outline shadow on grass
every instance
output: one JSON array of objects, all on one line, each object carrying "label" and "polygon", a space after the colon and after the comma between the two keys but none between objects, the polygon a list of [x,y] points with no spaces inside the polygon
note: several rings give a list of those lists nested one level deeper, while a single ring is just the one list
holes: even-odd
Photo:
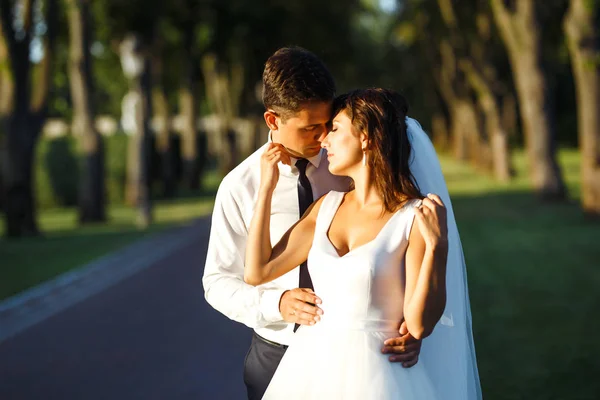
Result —
[{"label": "shadow on grass", "polygon": [[600,384],[596,378],[600,368],[600,345],[596,339],[600,324],[597,314],[600,307],[600,251],[598,243],[600,224],[586,219],[577,203],[540,204],[530,192],[504,192],[473,197],[467,196],[453,196],[453,206],[457,219],[467,263],[475,338],[484,399],[586,399],[599,398]]}]

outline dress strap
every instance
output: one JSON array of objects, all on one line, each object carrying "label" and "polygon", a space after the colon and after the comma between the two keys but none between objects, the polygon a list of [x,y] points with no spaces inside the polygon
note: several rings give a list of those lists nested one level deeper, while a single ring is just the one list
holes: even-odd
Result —
[{"label": "dress strap", "polygon": [[422,200],[420,199],[414,199],[416,200],[412,200],[410,204],[407,204],[407,207],[411,207],[407,210],[408,217],[407,215],[408,221],[406,227],[405,237],[407,241],[408,240],[414,224],[415,214],[415,210],[416,208],[421,206],[422,204]]},{"label": "dress strap", "polygon": [[327,231],[330,225],[332,220],[336,213],[346,193],[345,192],[331,191],[326,194],[324,198],[318,213],[316,222],[315,233],[325,231]]},{"label": "dress strap", "polygon": [[421,205],[422,201],[419,199],[415,199],[408,202],[398,211],[397,219],[394,223],[394,228],[388,237],[388,245],[392,248],[396,248],[403,242],[408,241],[414,223],[415,213],[415,208]]}]

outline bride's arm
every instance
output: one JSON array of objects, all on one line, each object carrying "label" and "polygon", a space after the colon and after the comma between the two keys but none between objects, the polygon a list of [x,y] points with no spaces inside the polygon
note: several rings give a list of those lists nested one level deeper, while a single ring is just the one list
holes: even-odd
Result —
[{"label": "bride's arm", "polygon": [[249,230],[246,250],[244,274],[244,282],[256,286],[270,281],[288,272],[306,260],[313,240],[316,217],[322,200],[313,203],[306,212],[302,219],[292,226],[284,235],[274,248],[271,247],[270,236],[270,221],[272,197],[279,177],[278,162],[289,164],[289,157],[281,145],[271,143],[263,155],[261,162],[261,183],[257,201]]},{"label": "bride's arm", "polygon": [[313,204],[306,212],[304,217],[290,228],[272,249],[270,242],[270,225],[271,203],[272,193],[260,194],[250,227],[247,245],[244,275],[245,282],[254,286],[269,282],[292,270],[306,260],[313,241],[317,213],[321,203],[321,199]]},{"label": "bride's arm", "polygon": [[422,339],[430,335],[444,312],[446,301],[446,269],[448,246],[447,240],[446,211],[439,197],[430,194],[424,201],[421,209],[415,209],[415,219],[409,239],[409,244],[406,255],[406,280],[404,310],[404,317],[409,331],[416,339]]}]

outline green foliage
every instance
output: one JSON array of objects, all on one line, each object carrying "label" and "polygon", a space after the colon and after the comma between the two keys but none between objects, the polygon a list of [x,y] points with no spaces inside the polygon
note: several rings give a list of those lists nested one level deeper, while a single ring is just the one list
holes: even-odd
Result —
[{"label": "green foliage", "polygon": [[[38,144],[35,161],[35,187],[38,207],[42,209],[73,206],[77,205],[79,180],[80,164],[76,140],[72,137],[66,136],[59,138],[43,138]],[[106,175],[107,197],[108,202],[114,204],[123,204],[126,180],[126,165],[128,136],[121,134],[112,136],[103,138],[106,151]]]},{"label": "green foliage", "polygon": [[66,136],[65,137],[50,139],[44,139],[39,141],[35,157],[35,184],[37,203],[40,208],[48,208],[73,206],[77,204],[78,178],[78,163],[76,153],[76,142],[72,137]]},{"label": "green foliage", "polygon": [[106,159],[106,171],[107,199],[109,203],[116,204],[120,204],[124,202],[127,171],[127,156],[128,136],[121,134],[116,134],[105,139]]}]

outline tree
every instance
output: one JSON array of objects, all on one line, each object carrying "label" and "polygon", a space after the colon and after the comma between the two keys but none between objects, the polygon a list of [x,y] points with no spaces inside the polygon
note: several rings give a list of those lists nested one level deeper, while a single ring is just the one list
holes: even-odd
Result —
[{"label": "tree", "polygon": [[128,146],[126,199],[128,204],[134,205],[137,209],[137,223],[140,228],[148,227],[152,220],[151,179],[152,137],[151,124],[153,100],[152,95],[152,46],[155,42],[158,21],[164,10],[165,3],[157,0],[133,1],[107,0],[105,4],[108,25],[121,60],[123,71],[129,82],[129,92],[123,100],[125,119],[129,121],[131,135]]},{"label": "tree", "polygon": [[151,182],[151,130],[150,125],[152,113],[152,98],[151,67],[150,50],[140,35],[130,34],[120,43],[120,50],[123,69],[130,82],[130,90],[123,102],[130,107],[124,107],[124,114],[129,114],[132,124],[129,130],[131,135],[129,143],[127,166],[128,172],[127,192],[128,202],[136,207],[138,211],[136,222],[140,228],[147,228],[152,221]]},{"label": "tree", "polygon": [[152,91],[154,115],[154,125],[156,142],[156,146],[160,159],[160,178],[162,185],[162,195],[167,198],[175,195],[177,186],[173,144],[173,138],[171,126],[171,116],[167,90],[166,79],[165,65],[169,59],[166,50],[165,38],[156,36],[151,57],[152,68],[152,81],[153,87]]},{"label": "tree", "polygon": [[[449,30],[453,45],[461,55],[458,64],[465,76],[466,80],[476,94],[478,104],[484,115],[484,121],[485,130],[480,135],[477,164],[493,171],[493,175],[497,180],[505,182],[509,180],[511,175],[510,156],[507,130],[502,126],[501,109],[501,99],[500,90],[505,91],[504,87],[498,80],[495,64],[498,62],[491,57],[495,47],[491,40],[491,26],[486,9],[474,10],[463,7],[456,11],[455,0],[438,0],[440,11],[446,25]],[[476,4],[481,7],[481,2]]]},{"label": "tree", "polygon": [[537,2],[530,0],[514,0],[514,7],[508,7],[503,0],[491,0],[493,14],[501,36],[506,46],[511,64],[516,87],[524,132],[527,155],[530,163],[529,168],[534,189],[543,199],[564,199],[567,193],[556,158],[555,127],[552,115],[550,92],[542,61],[541,32],[536,9]]},{"label": "tree", "polygon": [[190,190],[199,190],[207,151],[200,151],[207,148],[200,145],[206,142],[206,133],[198,130],[199,102],[199,88],[201,53],[204,49],[205,43],[199,43],[202,39],[201,31],[203,26],[206,26],[208,10],[196,1],[190,0],[180,0],[177,4],[178,8],[175,14],[178,22],[182,40],[181,45],[182,51],[180,55],[181,63],[178,96],[180,114],[182,118],[181,143],[181,149],[183,168],[183,185]]},{"label": "tree", "polygon": [[430,35],[419,35],[420,46],[427,64],[429,65],[440,95],[444,102],[449,114],[450,138],[452,144],[454,156],[459,160],[476,160],[479,154],[479,127],[477,111],[473,102],[470,88],[463,72],[459,67],[462,56],[462,43],[457,35],[450,35],[440,29],[445,19],[454,17],[438,10],[430,3],[424,5],[419,3],[419,9],[415,10],[416,22],[420,32],[429,31]]},{"label": "tree", "polygon": [[74,109],[73,114],[72,133],[79,140],[83,158],[83,167],[81,173],[79,189],[79,220],[83,223],[104,221],[106,219],[105,204],[104,148],[102,138],[95,128],[94,88],[92,72],[92,58],[90,53],[92,24],[90,9],[90,0],[66,0],[70,31],[70,57],[69,64],[71,95]]},{"label": "tree", "polygon": [[[7,68],[2,77],[3,94],[10,100],[3,106],[1,118],[2,127],[5,132],[5,145],[6,157],[2,159],[3,164],[2,171],[6,194],[5,204],[7,236],[14,237],[39,234],[36,218],[35,203],[35,194],[32,187],[33,179],[33,160],[34,152],[42,127],[47,115],[49,88],[51,84],[51,70],[56,34],[57,8],[57,0],[26,0],[20,1],[0,0],[0,17],[1,47],[5,49],[2,62]],[[43,57],[37,65],[33,64],[31,58],[31,45],[33,37],[43,42]],[[46,28],[43,36],[37,36],[35,26]]]},{"label": "tree", "polygon": [[600,57],[600,36],[598,20],[600,12],[599,1],[571,0],[569,10],[564,20],[564,27],[572,62],[576,88],[579,137],[582,159],[582,205],[585,212],[596,217],[600,216]]}]

